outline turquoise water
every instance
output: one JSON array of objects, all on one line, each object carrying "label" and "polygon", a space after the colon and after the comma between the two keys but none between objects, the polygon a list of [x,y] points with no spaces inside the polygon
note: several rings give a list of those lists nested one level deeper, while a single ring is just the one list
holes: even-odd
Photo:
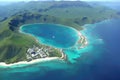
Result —
[{"label": "turquoise water", "polygon": [[29,24],[27,25],[23,25],[21,29],[21,31],[35,36],[39,41],[40,43],[55,47],[62,48],[68,48],[74,46],[75,44],[79,39],[79,37],[77,31],[75,29],[67,27],[67,26],[56,24]]},{"label": "turquoise water", "polygon": [[72,48],[66,49],[64,50],[68,56],[69,57],[69,61],[67,62],[59,60],[56,60],[33,64],[32,65],[28,65],[21,67],[17,67],[11,66],[13,67],[8,67],[0,68],[0,80],[42,80],[120,80],[119,73],[120,75],[120,63],[119,65],[120,57],[120,49],[119,51],[120,43],[120,36],[119,38],[120,29],[119,24],[120,26],[120,20],[107,20],[102,22],[93,24],[87,24],[83,26],[85,29],[81,31],[80,31],[83,35],[87,37],[88,42],[88,46],[84,47],[86,48],[78,49],[70,49]]}]

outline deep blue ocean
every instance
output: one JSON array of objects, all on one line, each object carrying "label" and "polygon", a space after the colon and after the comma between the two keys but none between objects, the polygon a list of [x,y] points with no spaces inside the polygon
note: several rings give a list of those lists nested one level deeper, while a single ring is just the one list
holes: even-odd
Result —
[{"label": "deep blue ocean", "polygon": [[120,80],[120,19],[113,19],[111,20],[106,20],[98,23],[92,24],[88,24],[84,25],[84,30],[80,32],[87,37],[89,43],[88,46],[80,50],[75,50],[71,51],[72,55],[76,55],[77,57],[79,54],[79,57],[72,58],[76,61],[72,63],[71,62],[67,62],[56,60],[38,63],[21,67],[22,66],[14,67],[4,67],[0,68],[0,80]]}]

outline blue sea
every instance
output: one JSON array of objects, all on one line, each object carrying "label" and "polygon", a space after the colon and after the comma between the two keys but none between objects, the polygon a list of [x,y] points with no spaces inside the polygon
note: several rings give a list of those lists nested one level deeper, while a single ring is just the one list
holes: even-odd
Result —
[{"label": "blue sea", "polygon": [[[0,80],[120,80],[120,37],[120,19],[113,19],[111,20],[106,20],[98,23],[92,24],[87,24],[83,26],[84,28],[84,30],[80,31],[86,37],[88,41],[88,45],[84,48],[80,49],[69,49],[65,50],[65,53],[68,55],[69,61],[65,62],[66,61],[57,60],[42,62],[30,65],[23,66],[1,67],[0,70]],[[69,41],[68,39],[68,45],[65,47],[72,46],[77,40],[77,35],[74,31],[75,35],[71,34],[66,28],[66,33],[68,33],[71,42],[71,39],[72,38],[75,38],[72,41],[74,43],[70,44]],[[61,48],[61,45],[63,48],[63,44],[57,43],[60,45],[57,47]],[[48,44],[54,46],[56,45],[52,44]],[[70,35],[70,34],[74,36],[71,37]],[[49,38],[53,40],[51,37]],[[56,36],[58,35],[53,35]]]}]

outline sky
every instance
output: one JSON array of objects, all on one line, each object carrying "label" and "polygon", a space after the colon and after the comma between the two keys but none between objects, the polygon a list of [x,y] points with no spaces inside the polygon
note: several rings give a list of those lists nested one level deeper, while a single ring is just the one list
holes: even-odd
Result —
[{"label": "sky", "polygon": [[[25,1],[25,2],[32,1],[47,1],[45,0],[0,0],[0,2],[14,2]],[[113,2],[118,1],[120,0],[118,0],[55,0],[56,1],[113,1],[111,2],[115,1]],[[51,1],[49,0],[47,0],[49,1]],[[52,2],[53,0],[51,0]]]}]

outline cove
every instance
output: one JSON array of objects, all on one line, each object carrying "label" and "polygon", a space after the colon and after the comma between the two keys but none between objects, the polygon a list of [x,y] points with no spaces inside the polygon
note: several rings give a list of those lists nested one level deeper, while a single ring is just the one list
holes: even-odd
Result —
[{"label": "cove", "polygon": [[50,24],[40,23],[37,23],[33,24],[28,24],[21,26],[20,31],[23,31],[21,32],[29,34],[35,37],[40,43],[51,46],[59,48],[68,48],[74,46],[79,39],[80,38],[78,34],[77,30],[74,29],[67,26],[62,25],[58,24]]}]

